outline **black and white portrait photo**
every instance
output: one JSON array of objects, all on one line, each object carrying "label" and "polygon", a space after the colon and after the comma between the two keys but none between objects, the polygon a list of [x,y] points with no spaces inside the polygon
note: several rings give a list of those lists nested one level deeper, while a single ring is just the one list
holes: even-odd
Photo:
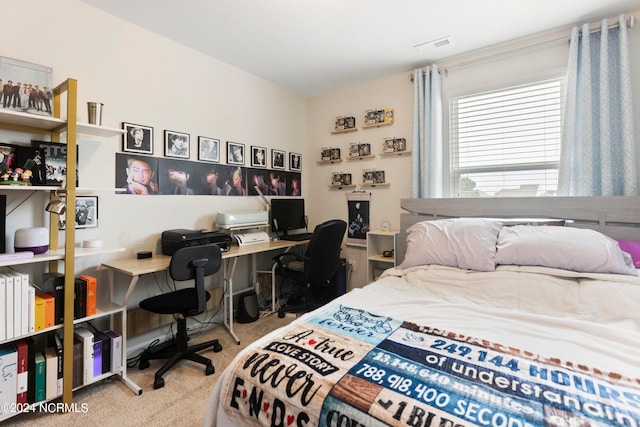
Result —
[{"label": "black and white portrait photo", "polygon": [[266,167],[266,156],[267,150],[263,147],[251,146],[251,167]]},{"label": "black and white portrait photo", "polygon": [[227,163],[234,165],[245,165],[244,154],[244,144],[227,141]]},{"label": "black and white portrait photo", "polygon": [[275,169],[285,169],[285,152],[280,150],[274,149],[271,150],[272,156],[272,168]]},{"label": "black and white portrait photo", "polygon": [[123,125],[125,132],[123,136],[123,151],[145,154],[153,154],[153,128],[151,127],[133,124],[124,122]]},{"label": "black and white portrait photo", "polygon": [[291,171],[301,171],[301,154],[290,152],[289,155],[289,167]]},{"label": "black and white portrait photo", "polygon": [[219,150],[220,140],[206,137],[198,136],[198,160],[213,162],[219,162]]}]

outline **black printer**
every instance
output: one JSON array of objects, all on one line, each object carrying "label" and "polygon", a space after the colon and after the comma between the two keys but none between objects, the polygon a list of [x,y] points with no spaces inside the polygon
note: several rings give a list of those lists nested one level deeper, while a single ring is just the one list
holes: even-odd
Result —
[{"label": "black printer", "polygon": [[167,255],[173,255],[179,249],[185,247],[196,246],[208,244],[215,244],[219,246],[221,251],[225,252],[229,250],[232,244],[232,240],[229,232],[224,230],[212,231],[180,229],[169,230],[163,231],[161,237],[161,244],[162,254]]}]

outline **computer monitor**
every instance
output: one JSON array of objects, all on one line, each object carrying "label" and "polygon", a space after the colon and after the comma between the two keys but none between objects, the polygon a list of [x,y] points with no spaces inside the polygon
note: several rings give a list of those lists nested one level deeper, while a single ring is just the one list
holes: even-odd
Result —
[{"label": "computer monitor", "polygon": [[304,199],[298,197],[296,198],[272,198],[270,202],[271,206],[271,223],[272,231],[278,233],[279,235],[286,234],[293,230],[306,228],[305,210],[304,203]]}]

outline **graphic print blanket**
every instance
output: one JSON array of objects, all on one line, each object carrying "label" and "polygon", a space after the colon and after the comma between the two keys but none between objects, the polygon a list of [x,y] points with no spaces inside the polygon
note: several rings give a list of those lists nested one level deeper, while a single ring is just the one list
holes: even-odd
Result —
[{"label": "graphic print blanket", "polygon": [[637,381],[556,359],[544,360],[533,353],[398,320],[339,305],[329,305],[305,322],[294,324],[278,336],[244,355],[232,369],[229,383],[220,397],[227,416],[241,425],[290,426],[377,426],[388,425],[427,426],[493,426],[516,427],[541,426],[640,426],[640,388]]}]

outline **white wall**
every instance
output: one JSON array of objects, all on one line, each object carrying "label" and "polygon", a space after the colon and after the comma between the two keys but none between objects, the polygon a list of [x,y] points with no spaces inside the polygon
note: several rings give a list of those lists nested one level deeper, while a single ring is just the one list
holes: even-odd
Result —
[{"label": "white wall", "polygon": [[[409,150],[412,146],[413,85],[409,82],[409,71],[383,79],[368,82],[314,98],[309,100],[309,152],[313,161],[320,158],[320,148],[328,146],[340,147],[343,153],[348,149],[349,143],[358,141],[371,143],[373,153],[378,155],[384,136],[406,137]],[[398,227],[401,212],[400,198],[410,197],[411,158],[407,157],[390,158],[377,155],[375,159],[358,161],[344,161],[338,164],[310,164],[311,192],[314,196],[310,201],[313,210],[312,216],[315,220],[332,216],[347,220],[346,190],[334,190],[328,188],[331,171],[351,172],[356,183],[360,181],[362,169],[371,167],[384,169],[391,184],[388,188],[371,188],[371,229],[379,228],[380,220],[389,219],[394,229]],[[443,78],[445,123],[448,119],[447,97],[524,83],[533,79],[541,79],[565,75],[568,51],[568,37],[560,41],[521,51],[520,53],[501,56],[493,60],[477,62],[473,65],[452,69]],[[372,129],[359,129],[356,133],[330,134],[336,116],[349,115],[356,117],[358,128],[362,126],[365,109],[393,107],[395,111],[395,123],[390,126]],[[633,100],[635,105],[636,141],[640,147],[640,54],[640,29],[637,25],[629,34],[632,69]],[[496,52],[557,37],[555,33],[551,36],[547,34],[499,46],[487,51],[441,61],[441,68],[481,56],[490,56]],[[356,269],[351,278],[351,287],[361,287],[367,283],[365,250],[350,246],[343,250],[343,257],[356,261]],[[448,138],[448,128],[445,124],[444,140]],[[636,152],[640,166],[640,148]],[[634,15],[639,16],[640,12],[636,11]]]},{"label": "white wall", "polygon": [[[155,131],[154,154],[160,158],[163,154],[163,129],[187,132],[191,135],[191,160],[197,160],[197,135],[220,139],[223,146],[227,140],[244,143],[247,151],[254,145],[302,153],[302,170],[308,170],[306,100],[294,93],[112,16],[78,1],[14,0],[1,2],[2,16],[9,17],[0,27],[3,56],[53,67],[54,85],[69,77],[78,79],[79,121],[87,121],[86,101],[104,102],[103,125],[120,129],[122,121],[152,126]],[[217,210],[263,208],[257,197],[191,196],[135,196],[101,192],[99,196],[99,228],[77,231],[76,241],[100,237],[106,244],[127,247],[127,253],[106,256],[113,259],[133,255],[140,250],[157,250],[161,231],[173,228],[211,228]],[[115,154],[123,148],[119,137],[104,141],[79,141],[80,185],[84,187],[115,187]],[[35,196],[8,217],[8,249],[13,247],[13,230],[20,227],[43,224],[45,199],[44,194]],[[140,299],[159,292],[155,277],[144,277],[130,305],[135,306]],[[26,135],[2,131],[0,141],[8,143],[28,143],[32,137],[42,139],[43,135]],[[78,271],[90,270],[101,259],[78,259]],[[9,192],[9,210],[20,202],[27,192]],[[244,270],[239,268],[239,283],[246,277]],[[309,190],[303,179],[302,194]],[[220,161],[225,162],[226,156],[224,147]]]}]

